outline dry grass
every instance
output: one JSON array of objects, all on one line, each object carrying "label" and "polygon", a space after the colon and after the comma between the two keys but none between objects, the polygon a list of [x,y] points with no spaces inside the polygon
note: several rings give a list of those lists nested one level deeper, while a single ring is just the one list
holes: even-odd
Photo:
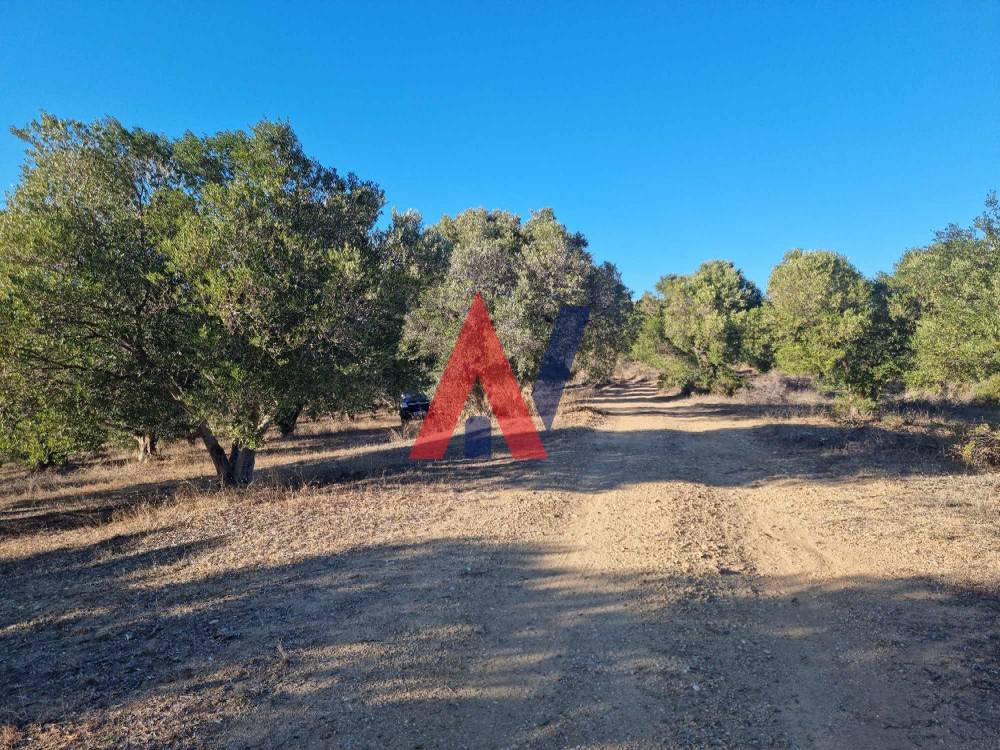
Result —
[{"label": "dry grass", "polygon": [[1000,437],[996,427],[1000,422],[1000,407],[978,401],[970,390],[948,394],[907,393],[889,397],[879,402],[843,395],[839,397],[819,391],[809,378],[791,377],[773,371],[753,378],[735,397],[736,402],[753,407],[757,416],[775,421],[833,422],[856,432],[856,441],[866,441],[872,449],[888,443],[921,447],[952,458],[971,470],[989,469],[1000,465]]},{"label": "dry grass", "polygon": [[[913,566],[892,574],[917,576],[945,571],[958,582],[995,585],[996,569],[981,550],[996,543],[996,475],[965,476],[928,461],[897,435],[924,435],[924,413],[899,413],[899,425],[850,430],[832,427],[821,410],[823,396],[780,382],[781,400],[635,398],[619,418],[589,404],[621,397],[579,385],[567,389],[549,465],[512,467],[503,456],[481,465],[442,462],[429,471],[404,460],[409,439],[392,414],[348,423],[306,422],[292,439],[274,439],[259,456],[259,482],[241,493],[211,487],[211,465],[200,446],[167,445],[163,459],[139,466],[121,455],[68,472],[33,476],[5,469],[0,497],[0,748],[302,746],[307,736],[316,747],[393,745],[379,734],[442,746],[496,742],[495,716],[551,709],[571,730],[607,698],[601,680],[648,680],[634,696],[664,695],[702,721],[680,717],[681,732],[712,724],[703,706],[734,706],[754,691],[724,687],[741,684],[737,666],[715,685],[711,666],[728,658],[714,634],[700,639],[678,612],[690,617],[692,591],[709,591],[722,609],[706,613],[715,634],[755,614],[756,599],[744,610],[699,576],[746,563],[739,540],[717,537],[742,528],[733,512],[760,495],[762,543],[771,544],[773,508],[789,506],[780,523],[794,543],[801,531],[785,522],[800,512],[842,561],[863,540],[862,563],[884,546],[886,563]],[[641,643],[673,649],[685,676],[662,685]],[[534,744],[569,745],[543,725],[530,724]],[[892,614],[925,615],[915,596],[899,596]],[[592,735],[618,741],[629,723],[616,720]],[[600,666],[603,644],[628,653],[622,660]],[[689,675],[698,673],[717,695],[691,692]],[[770,669],[761,648],[754,649],[755,670]],[[777,609],[799,611],[790,593]],[[906,542],[906,555],[888,548]],[[573,579],[571,562],[586,573]],[[824,641],[815,653],[833,652]]]},{"label": "dry grass", "polygon": [[806,416],[813,417],[828,416],[833,402],[831,396],[818,392],[810,378],[787,376],[775,370],[750,378],[745,387],[739,390],[733,398],[740,403],[757,407],[761,415],[771,419],[784,420]]},{"label": "dry grass", "polygon": [[[285,585],[282,571],[308,570],[319,561],[333,561],[355,548],[376,547],[409,538],[457,500],[453,491],[425,484],[416,485],[375,476],[342,484],[283,484],[277,476],[265,474],[251,489],[239,493],[184,485],[168,496],[140,500],[117,509],[100,522],[54,526],[0,540],[0,566],[5,572],[1,641],[22,656],[8,665],[35,663],[33,670],[50,658],[83,665],[93,658],[104,664],[102,671],[87,667],[62,671],[63,679],[46,685],[43,671],[32,678],[15,666],[14,680],[32,688],[5,694],[0,709],[0,747],[197,747],[222,724],[250,717],[252,696],[276,683],[293,661],[294,647],[255,626],[261,616],[253,602]],[[279,627],[292,634],[304,615],[282,618]],[[147,679],[170,688],[149,692],[142,686]],[[169,476],[187,475],[187,468],[160,469]],[[55,485],[56,497],[65,498],[66,487]],[[95,479],[103,486],[108,476],[96,471]]]},{"label": "dry grass", "polygon": [[[159,458],[140,465],[132,461],[132,454],[124,451],[96,458],[70,469],[33,473],[9,466],[0,468],[0,506],[8,527],[21,515],[28,524],[39,517],[39,509],[58,503],[60,518],[71,523],[103,522],[119,511],[140,504],[156,504],[175,497],[209,490],[214,482],[212,465],[202,445],[179,441],[162,446]],[[257,457],[258,474],[262,482],[276,482],[293,486],[330,478],[331,472],[337,473],[336,462],[348,459],[354,472],[376,468],[386,446],[393,442],[392,429],[400,424],[391,415],[384,414],[376,417],[345,422],[330,420],[304,421],[292,438],[272,437]],[[44,515],[46,521],[59,519]]]},{"label": "dry grass", "polygon": [[[456,486],[444,476],[417,476],[405,456],[418,424],[401,429],[393,414],[347,423],[305,422],[292,438],[272,440],[258,457],[258,481],[244,491],[222,491],[213,486],[210,463],[201,448],[182,442],[165,446],[161,459],[140,465],[116,455],[69,471],[32,475],[7,467],[0,492],[0,641],[19,658],[8,660],[0,712],[0,747],[197,747],[223,723],[242,721],[251,716],[253,698],[281,681],[302,648],[293,635],[310,615],[301,613],[274,621],[274,612],[262,612],[253,602],[298,596],[283,577],[336,565],[356,550],[385,549],[423,539],[448,515],[464,517],[476,507],[465,498],[471,483]],[[37,662],[50,657],[82,665],[60,671],[62,680],[47,681]],[[476,494],[476,503],[496,503],[490,491]],[[93,657],[105,665],[99,670],[81,666]],[[515,518],[525,509],[515,505],[504,512]],[[149,693],[145,682],[162,686]],[[261,630],[261,617],[274,624]]]},{"label": "dry grass", "polygon": [[967,464],[978,469],[990,469],[1000,467],[1000,430],[993,429],[989,424],[979,424],[974,426],[961,428],[957,431],[952,450],[953,454]]}]

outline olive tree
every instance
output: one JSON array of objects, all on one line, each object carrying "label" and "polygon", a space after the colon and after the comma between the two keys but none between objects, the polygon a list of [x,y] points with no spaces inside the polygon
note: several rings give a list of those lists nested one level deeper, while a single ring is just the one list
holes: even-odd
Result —
[{"label": "olive tree", "polygon": [[590,305],[590,321],[578,354],[578,364],[596,373],[606,372],[620,352],[628,348],[632,305],[630,296],[613,265],[595,266],[583,234],[568,231],[548,208],[535,213],[525,222],[509,212],[471,209],[452,217],[445,217],[426,232],[447,258],[437,281],[423,291],[416,306],[408,313],[404,335],[404,351],[424,362],[432,372],[444,366],[475,293],[481,292],[517,379],[524,384],[534,379],[558,313],[564,305]]},{"label": "olive tree", "polygon": [[53,441],[62,446],[40,463],[69,456],[76,441],[79,448],[92,448],[99,431],[136,436],[142,456],[155,450],[156,434],[176,434],[184,428],[185,416],[171,389],[190,375],[184,323],[178,305],[185,284],[173,272],[159,246],[174,234],[190,204],[171,161],[171,145],[165,138],[139,129],[128,130],[113,118],[89,124],[46,116],[14,132],[28,147],[19,183],[7,197],[7,206],[0,217],[0,361],[11,386],[5,397],[3,427],[8,442],[42,445]]},{"label": "olive tree", "polygon": [[395,367],[404,309],[415,295],[413,272],[404,267],[411,236],[420,234],[412,218],[398,217],[384,233],[374,229],[384,198],[375,184],[337,173],[307,157],[289,125],[264,121],[252,129],[199,137],[189,133],[177,141],[108,120],[87,124],[46,116],[16,133],[28,143],[28,160],[0,218],[0,362],[5,388],[0,404],[0,446],[27,445],[25,433],[34,432],[38,449],[18,452],[50,460],[122,432],[136,435],[150,451],[156,436],[198,430],[224,484],[244,484],[252,479],[256,451],[270,426],[304,408],[356,408],[383,393]]},{"label": "olive tree", "polygon": [[760,290],[729,261],[711,261],[704,264],[690,276],[670,275],[662,277],[656,286],[657,294],[647,296],[641,303],[643,323],[632,354],[659,371],[664,384],[681,388],[683,393],[718,391],[731,394],[742,381],[738,370],[740,366],[766,364],[764,355],[751,345],[762,300]]},{"label": "olive tree", "polygon": [[[297,137],[287,124],[262,121],[249,132],[233,131],[202,138],[189,133],[175,145],[175,158],[195,199],[178,232],[165,246],[171,265],[189,284],[188,315],[198,322],[194,343],[196,379],[177,395],[190,414],[224,484],[241,485],[252,480],[256,453],[270,426],[290,411],[336,399],[349,404],[371,397],[378,386],[385,357],[386,325],[379,276],[384,266],[373,230],[384,200],[376,184],[340,174],[306,156]],[[230,440],[228,452],[220,443]]]}]

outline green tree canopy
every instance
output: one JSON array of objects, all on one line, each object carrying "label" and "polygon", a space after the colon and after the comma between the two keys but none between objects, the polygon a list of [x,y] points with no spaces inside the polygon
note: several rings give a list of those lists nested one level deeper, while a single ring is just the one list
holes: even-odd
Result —
[{"label": "green tree canopy", "polygon": [[[27,160],[0,220],[0,357],[11,381],[20,384],[9,393],[35,391],[41,398],[7,399],[9,408],[18,412],[7,424],[17,426],[21,442],[29,440],[24,431],[69,420],[73,426],[58,430],[61,456],[69,452],[72,435],[92,437],[99,430],[131,434],[176,433],[184,423],[183,411],[171,394],[172,384],[184,381],[190,373],[183,321],[177,305],[184,288],[158,247],[175,233],[181,218],[191,205],[171,161],[171,145],[165,138],[139,129],[128,130],[112,118],[89,124],[47,116],[13,132],[27,144]],[[61,404],[72,413],[63,420],[56,418]],[[44,443],[47,438],[35,434],[29,441]]]},{"label": "green tree canopy", "polygon": [[[986,210],[972,228],[951,226],[939,233],[932,245],[907,252],[899,262],[889,283],[894,293],[893,302],[897,316],[908,321],[912,340],[911,365],[907,379],[913,386],[943,390],[951,386],[967,386],[1000,379],[1000,209],[995,195],[990,195]],[[1000,394],[1000,382],[994,391]]]},{"label": "green tree canopy", "polygon": [[557,315],[563,305],[591,305],[590,320],[576,362],[600,378],[613,367],[618,354],[628,348],[632,306],[630,296],[613,264],[595,266],[583,235],[569,232],[548,208],[533,214],[527,222],[508,212],[471,209],[452,217],[446,217],[427,231],[435,244],[443,248],[447,259],[439,279],[421,294],[419,303],[408,317],[404,338],[406,350],[425,361],[432,371],[439,371],[446,362],[476,290],[481,292],[515,373],[523,384],[534,378]]},{"label": "green tree canopy", "polygon": [[895,335],[895,321],[889,317],[887,309],[888,297],[884,285],[874,284],[863,277],[844,256],[828,251],[805,251],[797,249],[788,253],[772,273],[768,285],[767,326],[773,338],[776,365],[790,374],[812,375],[831,387],[843,387],[864,396],[877,396],[894,372],[898,341]]},{"label": "green tree canopy", "polygon": [[[376,184],[340,174],[307,157],[289,125],[263,121],[249,132],[235,131],[202,138],[189,133],[175,145],[175,159],[195,200],[178,233],[163,246],[173,268],[186,280],[189,290],[188,318],[198,323],[194,335],[197,378],[178,396],[194,419],[224,482],[244,483],[252,477],[254,458],[268,428],[287,412],[314,403],[356,404],[374,397],[383,371],[386,323],[380,291],[383,247],[374,237],[374,226],[384,200]],[[217,442],[219,433],[233,441],[228,456]]]},{"label": "green tree canopy", "polygon": [[704,264],[690,276],[666,275],[657,283],[657,295],[647,295],[640,304],[643,319],[641,329],[633,350],[634,356],[660,371],[663,384],[680,387],[684,393],[718,391],[730,393],[742,382],[736,368],[740,366],[765,364],[765,353],[756,343],[756,329],[759,325],[760,291],[730,261],[711,261]]},{"label": "green tree canopy", "polygon": [[[425,258],[418,217],[399,215],[387,231],[374,228],[384,200],[376,184],[340,174],[307,157],[289,125],[264,121],[251,129],[200,137],[189,133],[176,142],[111,120],[87,124],[46,116],[16,133],[28,143],[28,161],[0,219],[0,354],[6,393],[0,401],[0,445],[25,444],[25,431],[38,431],[37,445],[53,445],[52,457],[93,443],[96,432],[172,433],[197,426],[224,483],[245,483],[252,478],[255,452],[270,425],[289,412],[303,408],[347,410],[371,403],[391,385],[404,315],[425,265],[433,265],[433,247]],[[6,452],[42,456],[46,448]],[[219,443],[227,437],[233,444],[227,453]]]},{"label": "green tree canopy", "polygon": [[101,415],[96,411],[92,396],[79,387],[44,388],[40,380],[25,377],[24,372],[7,365],[0,365],[0,460],[18,462],[34,470],[40,470],[65,463],[76,453],[98,450],[107,439],[107,433],[102,424]]}]

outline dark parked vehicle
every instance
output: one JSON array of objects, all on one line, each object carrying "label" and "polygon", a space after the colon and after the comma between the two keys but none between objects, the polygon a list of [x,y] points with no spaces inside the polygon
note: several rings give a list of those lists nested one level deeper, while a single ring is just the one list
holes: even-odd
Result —
[{"label": "dark parked vehicle", "polygon": [[399,409],[399,413],[401,421],[404,425],[408,422],[414,419],[421,419],[427,414],[430,405],[430,401],[427,396],[421,393],[407,393],[402,396]]}]

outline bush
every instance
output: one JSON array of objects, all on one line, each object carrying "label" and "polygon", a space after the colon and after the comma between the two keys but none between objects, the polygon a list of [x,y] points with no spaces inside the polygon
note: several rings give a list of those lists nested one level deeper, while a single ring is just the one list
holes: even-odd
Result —
[{"label": "bush", "polygon": [[979,469],[983,469],[1000,467],[1000,430],[993,430],[989,424],[984,423],[969,427],[960,431],[952,448],[953,454],[960,460],[970,466]]},{"label": "bush", "polygon": [[757,314],[762,300],[760,291],[731,262],[713,261],[704,264],[691,276],[666,275],[657,283],[657,295],[647,295],[640,303],[642,326],[633,351],[634,357],[660,371],[662,384],[680,388],[684,393],[715,392],[731,395],[745,382],[739,369],[741,365],[765,365],[765,347],[760,344],[760,320]]},{"label": "bush", "polygon": [[776,365],[790,374],[815,376],[825,385],[838,389],[845,389],[858,396],[876,398],[893,378],[898,377],[898,353],[901,338],[898,322],[889,309],[888,288],[884,281],[870,282],[844,257],[833,252],[792,250],[773,271],[768,284],[767,327],[772,334]]},{"label": "bush", "polygon": [[837,396],[834,400],[831,412],[833,418],[838,421],[857,425],[869,423],[881,419],[881,408],[879,400],[855,393],[847,392]]}]

